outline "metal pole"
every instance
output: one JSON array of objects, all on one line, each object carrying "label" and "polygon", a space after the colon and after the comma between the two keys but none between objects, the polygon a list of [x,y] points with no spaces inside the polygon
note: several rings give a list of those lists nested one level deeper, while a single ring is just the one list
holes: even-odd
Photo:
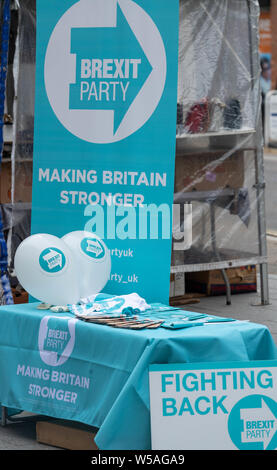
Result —
[{"label": "metal pole", "polygon": [[[259,254],[263,257],[267,257],[266,223],[265,196],[264,166],[263,151],[263,135],[261,113],[261,92],[256,112],[258,117],[256,124],[256,133],[254,141],[256,149],[255,156],[256,180],[254,187],[256,188],[257,202],[258,234],[259,242]],[[259,63],[259,56],[257,51],[254,57],[253,54],[254,47],[258,52],[258,40],[256,36],[254,38],[251,26],[252,10],[252,6],[253,4],[251,0],[247,0],[248,10],[249,45],[250,55],[250,64],[252,80],[252,90],[254,89],[255,81],[255,70]],[[261,300],[261,305],[269,305],[269,299],[268,268],[268,263],[260,263],[260,278]],[[256,61],[254,67],[254,58]]]},{"label": "metal pole", "polygon": [[[264,173],[263,156],[263,152],[262,148],[257,148],[256,155],[256,183],[255,185],[257,193],[257,207],[258,223],[259,245],[259,254],[263,257],[267,257],[267,250],[266,229],[265,190]],[[268,272],[268,264],[263,262],[260,266],[260,277],[261,299],[261,305],[269,305],[269,295]]]}]

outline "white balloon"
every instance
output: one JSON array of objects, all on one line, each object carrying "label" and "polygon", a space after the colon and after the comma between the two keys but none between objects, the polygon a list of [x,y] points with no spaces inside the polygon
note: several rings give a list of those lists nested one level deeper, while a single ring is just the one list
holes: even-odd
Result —
[{"label": "white balloon", "polygon": [[65,235],[62,239],[71,249],[74,252],[79,271],[79,288],[81,298],[99,293],[105,286],[109,279],[111,270],[111,259],[110,252],[101,238],[91,232],[83,231],[74,231]]},{"label": "white balloon", "polygon": [[78,302],[80,298],[77,268],[75,258],[67,244],[58,237],[48,234],[35,234],[25,239],[19,246],[15,254],[14,264],[17,277],[20,283],[25,290],[37,300],[54,305],[61,305],[72,304]]}]

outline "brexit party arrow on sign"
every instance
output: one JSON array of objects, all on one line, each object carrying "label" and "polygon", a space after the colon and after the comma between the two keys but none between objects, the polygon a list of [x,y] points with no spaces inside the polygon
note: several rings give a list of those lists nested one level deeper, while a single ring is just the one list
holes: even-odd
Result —
[{"label": "brexit party arrow on sign", "polygon": [[[166,90],[171,97],[171,91],[174,87],[165,88],[165,84],[170,82],[173,73],[171,68],[169,73],[166,50],[160,30],[146,11],[137,3],[131,0],[79,0],[67,9],[56,24],[49,38],[43,66],[45,89],[48,100],[52,110],[62,125],[72,134],[78,138],[91,143],[101,144],[121,141],[143,127],[153,114]],[[150,12],[152,1],[156,17],[156,0],[142,0],[149,5]],[[163,0],[163,9],[169,0]],[[177,100],[174,94],[173,104]],[[170,61],[173,56],[169,54]],[[176,63],[174,69],[176,74]],[[160,16],[164,18],[164,13]]]},{"label": "brexit party arrow on sign", "polygon": [[129,25],[119,5],[117,5],[117,21],[115,27],[71,28],[71,54],[76,54],[76,83],[70,85],[69,109],[114,111],[114,126],[113,133],[115,134],[131,104],[143,86],[152,71],[152,67],[132,30]]},{"label": "brexit party arrow on sign", "polygon": [[241,443],[264,443],[264,449],[268,449],[267,448],[275,433],[277,429],[277,420],[265,401],[261,397],[261,407],[257,408],[241,409],[240,414],[241,419],[243,422],[243,430],[241,434]]}]

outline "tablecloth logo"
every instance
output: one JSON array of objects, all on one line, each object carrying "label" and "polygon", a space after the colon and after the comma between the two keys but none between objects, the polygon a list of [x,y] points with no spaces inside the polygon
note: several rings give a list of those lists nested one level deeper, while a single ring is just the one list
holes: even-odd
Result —
[{"label": "tablecloth logo", "polygon": [[90,238],[84,238],[81,242],[81,248],[84,253],[88,256],[96,260],[100,260],[104,258],[106,251],[104,246],[98,238],[92,238],[94,237]]},{"label": "tablecloth logo", "polygon": [[66,263],[66,258],[64,254],[60,249],[54,247],[50,247],[48,248],[43,250],[40,255],[39,258],[39,263],[41,268],[48,273],[57,273],[59,272],[65,267]]},{"label": "tablecloth logo", "polygon": [[50,38],[47,49],[44,68],[46,92],[51,106],[59,120],[69,132],[86,141],[96,143],[109,143],[121,140],[132,134],[144,125],[153,114],[162,96],[166,78],[166,56],[163,41],[156,25],[147,13],[136,3],[131,0],[80,0],[67,10],[56,25]]},{"label": "tablecloth logo", "polygon": [[72,353],[75,345],[75,329],[76,319],[68,317],[45,316],[41,321],[39,331],[38,345],[39,347],[40,356],[44,363],[50,366],[60,366],[66,362]]}]

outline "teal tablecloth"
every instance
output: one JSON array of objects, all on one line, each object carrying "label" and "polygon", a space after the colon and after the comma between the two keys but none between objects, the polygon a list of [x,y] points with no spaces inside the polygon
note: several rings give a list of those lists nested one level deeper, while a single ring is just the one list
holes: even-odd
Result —
[{"label": "teal tablecloth", "polygon": [[148,370],[149,364],[169,363],[262,360],[277,359],[277,352],[275,344],[267,327],[249,322],[233,322],[193,327],[182,330],[127,330],[92,324],[77,320],[70,314],[54,314],[36,309],[37,304],[28,304],[4,306],[0,307],[0,402],[5,406],[33,412],[64,419],[79,421],[100,428],[95,440],[100,449],[134,449],[138,450],[151,448],[149,403]]}]

